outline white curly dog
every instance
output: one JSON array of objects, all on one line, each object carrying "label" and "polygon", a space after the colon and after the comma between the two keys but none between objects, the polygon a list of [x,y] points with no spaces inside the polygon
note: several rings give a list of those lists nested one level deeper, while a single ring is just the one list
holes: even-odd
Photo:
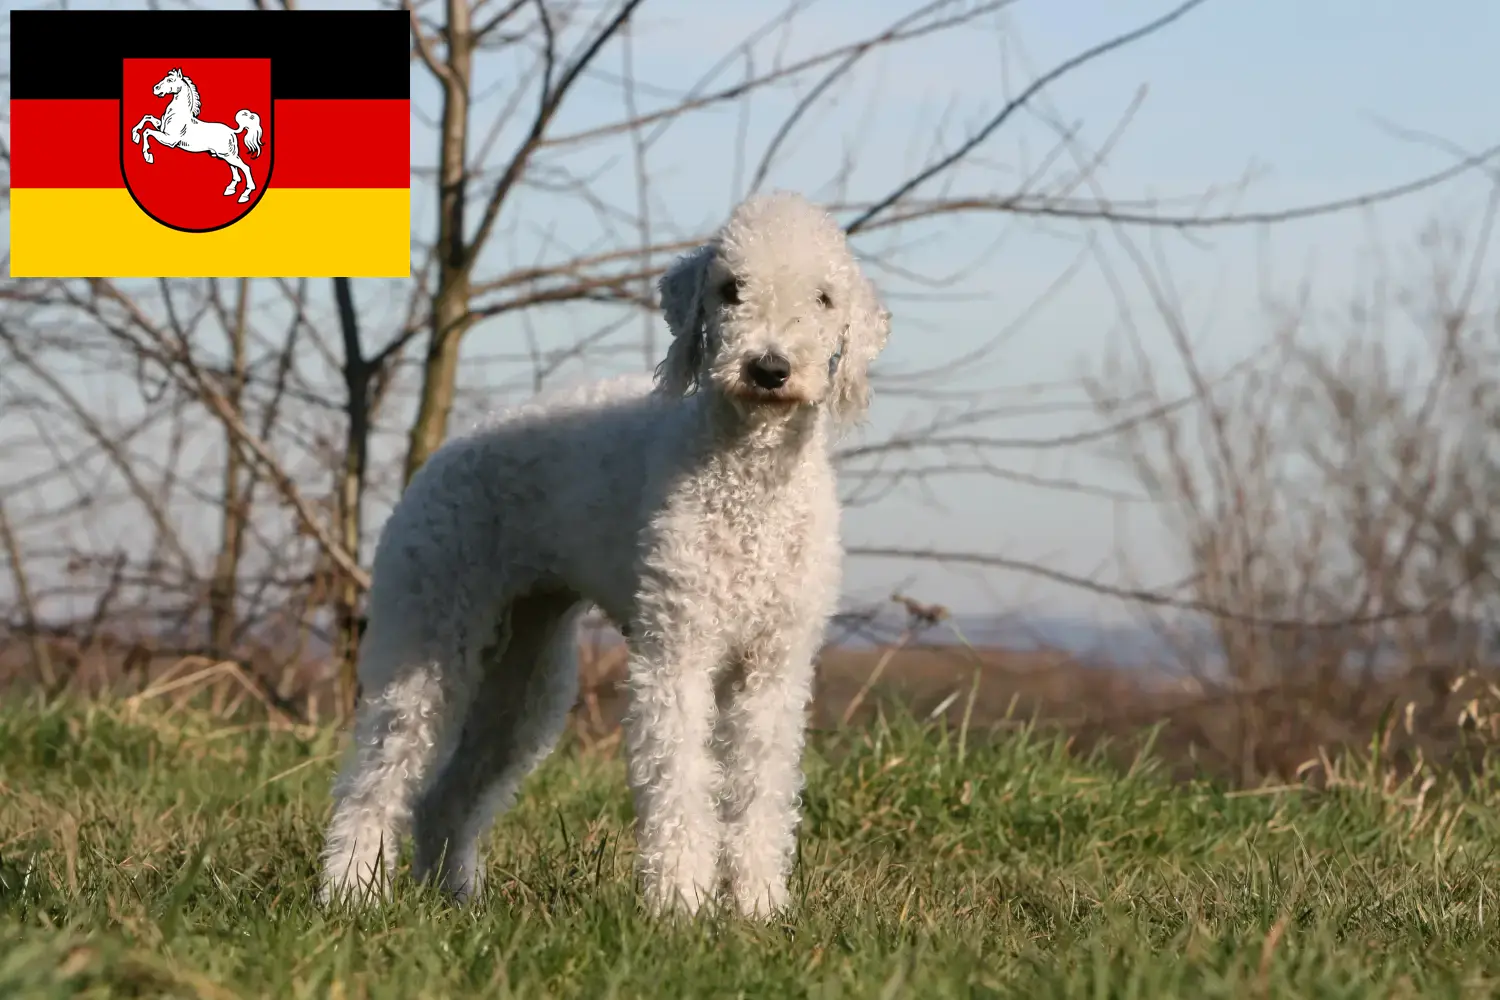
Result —
[{"label": "white curly dog", "polygon": [[613,380],[521,407],[437,451],[408,486],[379,540],[358,671],[363,696],[348,761],[336,783],[323,863],[322,898],[383,896],[404,828],[414,835],[414,872],[466,900],[483,884],[477,840],[559,738],[577,694],[576,621],[591,602],[622,627],[628,641],[626,751],[636,813],[637,873],[649,909],[696,911],[726,883],[740,912],[764,917],[786,906],[802,784],[801,761],[814,658],[840,586],[839,510],[828,442],[838,427],[859,420],[868,404],[867,370],[888,339],[890,317],[831,217],[797,195],[781,192],[743,202],[710,242],[676,262],[660,281],[663,313],[674,337],[655,380]]}]

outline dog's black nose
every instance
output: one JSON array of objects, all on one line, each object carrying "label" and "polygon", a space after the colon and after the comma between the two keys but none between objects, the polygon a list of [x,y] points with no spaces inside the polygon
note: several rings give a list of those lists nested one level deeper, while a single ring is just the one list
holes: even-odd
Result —
[{"label": "dog's black nose", "polygon": [[763,389],[772,390],[779,388],[787,382],[791,371],[790,362],[784,357],[774,354],[764,354],[749,364],[749,374],[755,385]]}]

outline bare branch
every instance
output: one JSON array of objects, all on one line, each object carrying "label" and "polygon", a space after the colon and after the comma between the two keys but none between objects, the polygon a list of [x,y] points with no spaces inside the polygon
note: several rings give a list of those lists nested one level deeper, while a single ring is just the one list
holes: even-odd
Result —
[{"label": "bare branch", "polygon": [[1161,30],[1202,4],[1206,0],[1188,0],[1155,20],[1096,45],[1064,61],[1040,76],[1007,104],[957,149],[901,184],[846,226],[846,231],[852,234],[863,229],[877,217],[918,187],[947,170],[983,143],[1017,111],[1048,86],[1090,62]]}]

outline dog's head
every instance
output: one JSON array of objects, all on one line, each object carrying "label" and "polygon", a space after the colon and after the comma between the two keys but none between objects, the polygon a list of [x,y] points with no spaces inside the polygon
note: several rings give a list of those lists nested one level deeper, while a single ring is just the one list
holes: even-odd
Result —
[{"label": "dog's head", "polygon": [[858,420],[869,406],[868,368],[888,341],[890,315],[849,251],[843,231],[829,215],[796,194],[778,193],[753,198],[741,204],[710,242],[678,260],[660,280],[662,308],[674,339],[656,375],[661,392],[677,396],[705,386],[744,407],[788,409],[824,405],[842,422]]}]

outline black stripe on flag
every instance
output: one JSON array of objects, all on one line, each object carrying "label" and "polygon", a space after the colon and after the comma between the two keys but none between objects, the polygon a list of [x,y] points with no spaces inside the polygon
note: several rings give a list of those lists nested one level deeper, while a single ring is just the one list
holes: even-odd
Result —
[{"label": "black stripe on flag", "polygon": [[121,99],[123,58],[272,58],[274,99],[410,99],[410,15],[402,10],[262,11],[27,10],[11,12],[11,99]]}]

